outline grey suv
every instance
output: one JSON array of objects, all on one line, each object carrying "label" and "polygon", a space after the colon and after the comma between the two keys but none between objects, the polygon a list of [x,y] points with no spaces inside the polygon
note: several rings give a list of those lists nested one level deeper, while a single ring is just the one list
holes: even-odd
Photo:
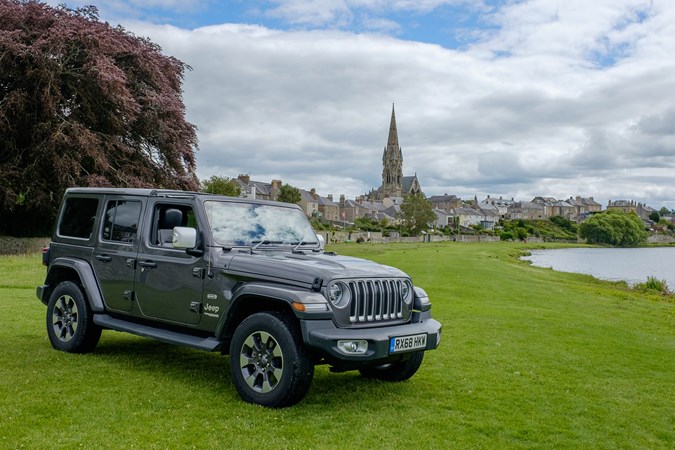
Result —
[{"label": "grey suv", "polygon": [[323,239],[315,233],[298,205],[241,199],[191,192],[139,189],[75,188],[66,190],[49,249],[42,258],[47,270],[45,284],[37,287],[37,297],[47,305],[47,330],[52,347],[67,352],[80,353],[94,350],[103,329],[122,331],[194,348],[229,354],[232,381],[244,401],[272,407],[290,406],[301,400],[309,389],[316,364],[329,364],[334,371],[359,370],[363,376],[398,382],[414,375],[422,363],[424,351],[438,347],[442,325],[431,317],[429,300],[424,290],[413,286],[409,276],[397,269],[356,258],[340,256],[323,250]]}]

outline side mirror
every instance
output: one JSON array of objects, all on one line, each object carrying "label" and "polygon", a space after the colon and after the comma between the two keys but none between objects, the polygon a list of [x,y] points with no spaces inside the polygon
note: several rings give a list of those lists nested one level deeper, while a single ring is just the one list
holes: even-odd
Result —
[{"label": "side mirror", "polygon": [[321,250],[324,250],[325,244],[325,238],[320,234],[317,235],[319,244]]},{"label": "side mirror", "polygon": [[172,238],[172,242],[173,248],[178,249],[191,249],[195,247],[197,243],[197,233],[196,229],[188,227],[174,227],[173,232]]}]

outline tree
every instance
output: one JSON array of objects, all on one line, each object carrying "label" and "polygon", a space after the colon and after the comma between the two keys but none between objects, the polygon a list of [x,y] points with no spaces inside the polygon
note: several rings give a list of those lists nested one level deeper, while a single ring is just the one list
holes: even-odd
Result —
[{"label": "tree", "polygon": [[301,194],[298,188],[287,184],[284,184],[279,190],[279,194],[276,201],[291,203],[299,203],[301,200]]},{"label": "tree", "polygon": [[579,234],[581,238],[585,238],[590,243],[597,243],[623,247],[634,246],[645,243],[649,234],[645,231],[643,221],[633,212],[627,214],[616,210],[609,210],[601,213],[595,214],[579,226]]},{"label": "tree", "polygon": [[32,0],[3,0],[0,4],[0,170],[0,232],[18,235],[45,234],[50,231],[59,201],[65,189],[72,186],[152,187],[197,190],[199,185],[195,172],[196,127],[185,120],[185,108],[180,94],[184,73],[190,67],[175,58],[162,55],[160,47],[146,39],[99,21],[96,7],[70,9],[63,5],[54,7]]},{"label": "tree", "polygon": [[207,180],[202,180],[201,185],[201,191],[204,192],[229,196],[233,197],[237,197],[240,195],[241,191],[240,187],[236,184],[229,177],[215,176],[215,175]]},{"label": "tree", "polygon": [[435,221],[436,217],[431,204],[425,197],[423,193],[409,194],[405,196],[401,208],[401,217],[407,230],[413,235],[417,235],[422,231],[429,229],[429,223]]},{"label": "tree", "polygon": [[669,216],[671,213],[671,211],[667,209],[669,208],[663,207],[659,210],[659,214],[662,216]]},{"label": "tree", "polygon": [[648,215],[649,219],[656,223],[658,223],[660,219],[660,216],[658,212],[654,211]]}]

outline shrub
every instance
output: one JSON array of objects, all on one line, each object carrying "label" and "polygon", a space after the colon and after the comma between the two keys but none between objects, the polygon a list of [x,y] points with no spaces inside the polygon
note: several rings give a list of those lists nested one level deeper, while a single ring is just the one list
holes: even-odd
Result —
[{"label": "shrub", "polygon": [[645,292],[650,291],[654,291],[659,293],[663,295],[667,295],[672,294],[665,280],[659,280],[654,277],[649,276],[646,282],[635,284],[634,288]]}]

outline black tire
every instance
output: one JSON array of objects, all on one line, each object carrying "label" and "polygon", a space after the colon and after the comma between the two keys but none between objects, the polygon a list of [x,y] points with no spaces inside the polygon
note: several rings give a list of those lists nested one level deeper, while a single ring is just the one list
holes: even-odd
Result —
[{"label": "black tire", "polygon": [[275,408],[290,406],[300,401],[306,394],[310,387],[314,373],[314,366],[305,348],[297,326],[284,314],[276,312],[263,312],[250,315],[238,326],[233,335],[230,347],[230,369],[234,385],[242,399],[247,402]]},{"label": "black tire", "polygon": [[409,358],[403,361],[402,361],[376,366],[365,367],[358,370],[364,377],[377,379],[385,381],[397,382],[406,380],[412,377],[418,370],[422,363],[424,355],[424,351],[419,351],[411,354]]},{"label": "black tire", "polygon": [[91,309],[80,288],[74,282],[66,281],[59,283],[52,293],[48,303],[46,321],[48,335],[52,346],[58,350],[73,353],[86,353],[92,351],[99,341],[102,329],[93,323]]}]

